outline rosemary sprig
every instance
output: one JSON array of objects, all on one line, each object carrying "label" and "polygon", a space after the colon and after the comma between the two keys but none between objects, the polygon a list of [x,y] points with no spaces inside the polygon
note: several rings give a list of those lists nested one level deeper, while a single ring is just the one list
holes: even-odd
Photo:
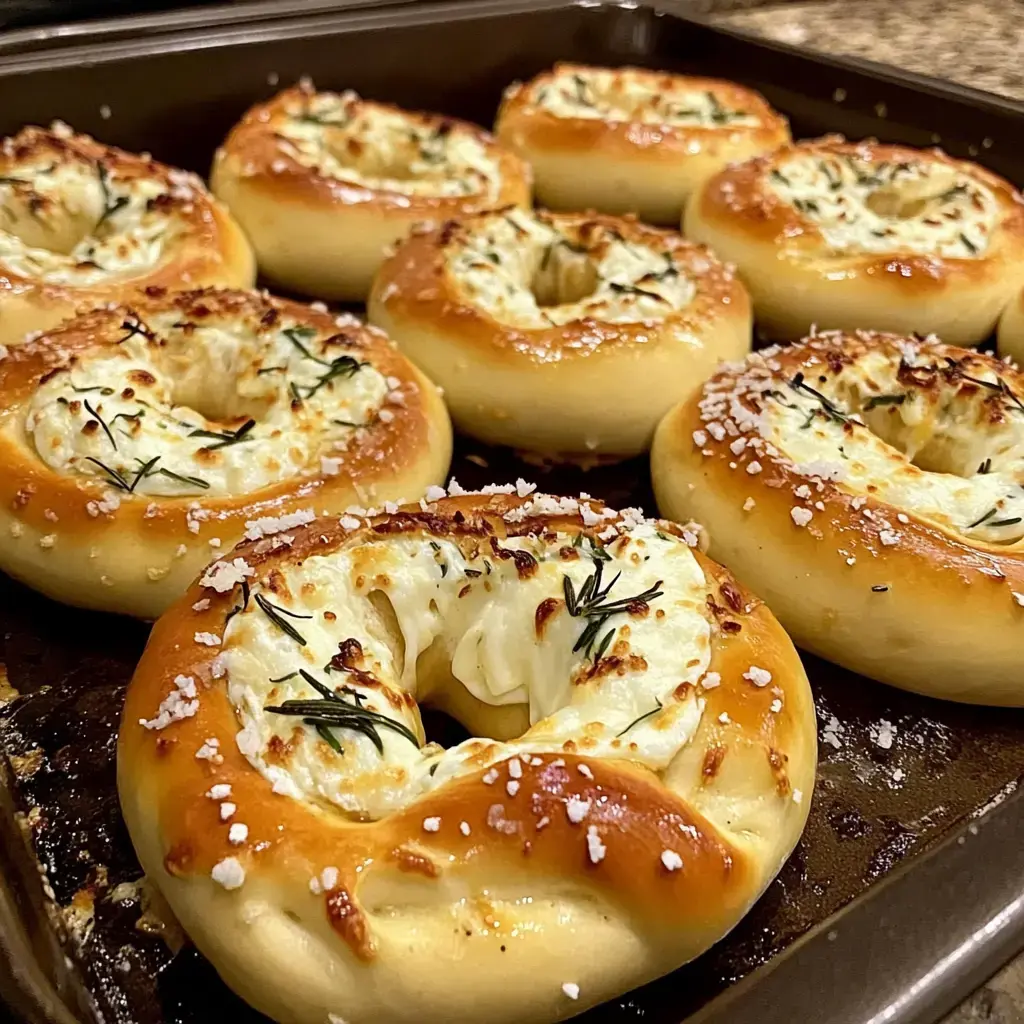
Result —
[{"label": "rosemary sprig", "polygon": [[114,449],[117,450],[117,443],[109,426],[100,414],[92,407],[87,398],[83,402],[85,410],[93,417],[97,420],[104,431]]},{"label": "rosemary sprig", "polygon": [[239,443],[245,440],[252,440],[246,437],[256,425],[255,419],[249,419],[235,431],[227,431],[219,432],[200,429],[194,430],[187,436],[192,437],[200,437],[216,439],[217,443],[205,447],[212,451]]},{"label": "rosemary sprig", "polygon": [[254,599],[256,604],[273,623],[283,632],[302,646],[307,646],[307,641],[292,624],[287,621],[284,616],[303,619],[311,619],[313,615],[305,615],[293,612],[276,605],[269,601],[260,594],[255,594]]},{"label": "rosemary sprig", "polygon": [[773,181],[788,186],[791,184],[789,179],[776,169],[772,169],[769,174],[769,178]]},{"label": "rosemary sprig", "polygon": [[333,119],[324,115],[320,115],[307,111],[297,115],[293,115],[292,119],[301,123],[306,123],[329,127],[343,128],[348,126],[351,122],[351,117],[340,120]]},{"label": "rosemary sprig", "polygon": [[620,737],[632,729],[641,722],[655,715],[662,710],[663,706],[662,702],[656,698],[655,701],[656,706],[649,711],[642,714],[627,725],[621,732],[617,734],[616,738]]},{"label": "rosemary sprig", "polygon": [[152,475],[160,475],[176,481],[176,482],[188,484],[204,489],[209,489],[210,483],[198,477],[180,474],[165,468],[160,468]]},{"label": "rosemary sprig", "polygon": [[274,713],[301,717],[306,724],[314,726],[320,735],[339,753],[343,752],[339,742],[328,739],[329,729],[334,728],[344,728],[361,733],[369,738],[381,755],[383,755],[383,742],[379,733],[380,728],[390,729],[408,740],[419,749],[419,741],[415,734],[403,723],[361,705],[366,696],[347,686],[341,688],[344,695],[351,697],[351,702],[326,686],[305,670],[300,669],[299,674],[319,695],[319,699],[290,699],[279,705],[266,707],[265,710]]},{"label": "rosemary sprig", "polygon": [[109,396],[115,393],[113,388],[101,386],[80,387],[76,386],[73,383],[69,385],[73,391],[77,393],[85,393],[98,392],[104,396]]},{"label": "rosemary sprig", "polygon": [[310,352],[305,343],[314,339],[317,335],[317,331],[310,327],[292,327],[283,329],[282,333],[291,344],[296,347],[303,357],[327,366],[329,364]]},{"label": "rosemary sprig", "polygon": [[792,199],[792,204],[800,213],[819,213],[820,211],[818,204],[815,200],[796,197]]},{"label": "rosemary sprig", "polygon": [[[231,619],[235,615],[246,610],[248,606],[251,591],[250,586],[247,580],[243,579],[241,582],[242,600],[240,604],[234,606],[227,614],[225,618],[225,627]],[[298,673],[291,673],[291,676],[282,677],[286,679]],[[281,681],[283,680],[270,680],[272,682]]]},{"label": "rosemary sprig", "polygon": [[86,460],[97,466],[107,474],[113,484],[119,488],[128,492],[132,491],[139,478],[138,477],[130,484],[120,472],[108,466],[100,460],[87,455]]},{"label": "rosemary sprig", "polygon": [[103,198],[104,208],[96,224],[97,228],[129,203],[128,195],[114,196],[110,188],[109,171],[103,163],[97,162],[98,177]]},{"label": "rosemary sprig", "polygon": [[317,382],[313,385],[305,386],[305,394],[301,397],[308,400],[321,389],[332,381],[339,378],[350,378],[368,363],[359,361],[348,355],[343,355],[336,358],[329,363],[326,371],[318,377]]},{"label": "rosemary sprig", "polygon": [[978,474],[984,475],[989,473],[991,469],[991,465],[992,461],[991,458],[986,458],[979,466],[976,472]]},{"label": "rosemary sprig", "polygon": [[971,255],[977,254],[979,247],[970,239],[969,239],[965,233],[961,232],[959,234],[959,239]]},{"label": "rosemary sprig", "polygon": [[968,525],[967,529],[972,529],[985,523],[992,517],[997,514],[998,508],[992,507],[978,519]]},{"label": "rosemary sprig", "polygon": [[[594,558],[594,572],[586,579],[577,593],[569,575],[563,576],[563,592],[567,610],[571,616],[589,620],[573,648],[573,654],[583,649],[585,656],[589,656],[594,643],[603,627],[612,616],[627,611],[634,602],[649,602],[663,595],[660,580],[646,591],[631,597],[609,600],[609,594],[621,576],[620,571],[606,586],[602,587],[604,561],[599,558]],[[608,645],[602,640],[605,650]]]},{"label": "rosemary sprig", "polygon": [[1013,517],[1005,519],[992,521],[988,524],[990,528],[995,528],[1014,525],[1022,522],[1022,517]]},{"label": "rosemary sprig", "polygon": [[905,392],[901,394],[878,395],[870,397],[864,405],[865,412],[880,406],[895,405],[901,405],[906,401],[908,396]]},{"label": "rosemary sprig", "polygon": [[614,292],[620,294],[629,294],[642,295],[664,303],[669,302],[666,298],[657,293],[643,289],[635,285],[626,284],[622,284],[615,282],[609,282],[609,288]]},{"label": "rosemary sprig", "polygon": [[802,372],[798,372],[788,383],[793,390],[805,392],[813,397],[819,402],[826,417],[833,422],[842,425],[850,422],[850,417],[844,413],[824,395],[806,383]]}]

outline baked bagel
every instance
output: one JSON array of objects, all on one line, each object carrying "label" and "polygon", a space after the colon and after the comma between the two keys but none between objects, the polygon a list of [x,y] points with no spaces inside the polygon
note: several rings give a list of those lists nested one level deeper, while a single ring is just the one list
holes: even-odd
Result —
[{"label": "baked bagel", "polygon": [[685,199],[707,178],[730,163],[770,151],[790,141],[788,122],[757,93],[731,82],[630,68],[610,69],[560,63],[527,83],[515,83],[506,90],[495,128],[498,139],[523,156],[533,167],[538,201],[551,208],[569,210],[592,208],[612,214],[633,213],[652,223],[678,225]]},{"label": "baked bagel", "polygon": [[797,144],[725,170],[707,182],[688,204],[684,233],[713,247],[722,258],[734,262],[752,295],[757,323],[766,335],[782,339],[798,338],[814,328],[870,328],[905,333],[936,333],[949,343],[973,345],[987,337],[1024,275],[1024,205],[1012,185],[976,164],[954,159],[940,152],[867,142],[854,144],[832,137]]},{"label": "baked bagel", "polygon": [[361,99],[354,93],[317,92],[306,82],[250,109],[216,152],[211,179],[212,190],[227,204],[250,237],[263,275],[288,289],[326,299],[363,300],[386,250],[418,223],[511,204],[529,206],[531,187],[529,167],[476,125],[437,114],[417,113]]},{"label": "baked bagel", "polygon": [[929,341],[866,332],[822,334],[785,348],[766,350],[717,373],[697,395],[671,412],[659,427],[652,451],[653,481],[660,509],[668,516],[694,516],[713,525],[711,553],[763,597],[800,646],[871,678],[931,696],[975,703],[1024,705],[1021,645],[1024,635],[1024,375],[991,357]]},{"label": "baked bagel", "polygon": [[451,450],[450,423],[436,389],[396,351],[383,334],[354,320],[254,292],[210,290],[182,293],[154,289],[131,307],[111,305],[81,316],[0,359],[0,569],[55,598],[71,604],[152,618],[183,592],[202,566],[245,536],[261,536],[267,524],[297,524],[313,518],[313,508],[341,513],[348,505],[417,495],[446,474]]},{"label": "baked bagel", "polygon": [[477,216],[410,237],[381,268],[368,301],[368,313],[443,389],[455,422],[463,431],[486,441],[562,458],[619,458],[646,450],[658,420],[673,404],[701,384],[720,360],[740,357],[750,350],[752,329],[749,300],[740,282],[711,253],[671,232],[608,216],[504,211]]},{"label": "baked bagel", "polygon": [[0,345],[19,344],[27,333],[48,329],[75,313],[78,308],[122,301],[136,289],[151,286],[199,287],[208,285],[251,286],[256,270],[250,247],[236,224],[196,176],[102,144],[57,122],[48,130],[31,126],[0,143]]},{"label": "baked bagel", "polygon": [[[291,1024],[543,1023],[564,1018],[673,968],[700,953],[732,928],[780,868],[805,824],[815,767],[815,724],[809,685],[792,644],[764,606],[697,550],[694,532],[585,500],[536,496],[523,481],[492,494],[425,501],[389,514],[366,512],[312,524],[235,549],[230,570],[215,567],[157,624],[129,689],[119,740],[119,789],[124,815],[147,878],[159,888],[188,934],[229,985],[262,1013]],[[454,715],[477,736],[447,750],[425,740],[418,702],[431,703]]]},{"label": "baked bagel", "polygon": [[1024,364],[1024,290],[1018,290],[1007,306],[999,320],[997,335],[997,346],[999,355],[1013,359],[1019,366]]}]

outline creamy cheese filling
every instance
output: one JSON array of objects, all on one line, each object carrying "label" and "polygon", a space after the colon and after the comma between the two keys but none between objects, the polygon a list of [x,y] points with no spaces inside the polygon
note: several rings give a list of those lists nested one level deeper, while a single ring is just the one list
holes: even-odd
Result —
[{"label": "creamy cheese filling", "polygon": [[[227,673],[229,694],[242,728],[237,741],[246,758],[283,793],[333,805],[362,818],[377,818],[404,806],[453,777],[482,768],[479,739],[444,750],[433,743],[423,746],[416,700],[440,676],[487,704],[528,704],[531,727],[517,740],[490,743],[485,762],[573,748],[585,735],[587,756],[627,757],[662,770],[695,733],[704,706],[692,687],[706,671],[711,653],[705,577],[685,541],[659,531],[656,523],[640,522],[606,545],[568,533],[501,540],[498,552],[483,541],[468,543],[422,533],[374,537],[279,570],[272,590],[265,579],[252,579],[249,605],[229,620],[219,661]],[[575,607],[566,605],[570,584]]]},{"label": "creamy cheese filling", "polygon": [[963,259],[979,258],[985,254],[998,218],[997,199],[987,187],[947,163],[922,157],[899,162],[879,159],[868,154],[811,154],[797,151],[782,158],[767,174],[764,186],[815,226],[830,246],[839,253],[864,251],[886,253],[900,250]]},{"label": "creamy cheese filling", "polygon": [[[973,540],[1010,544],[1024,538],[1024,397],[1017,374],[997,368],[992,360],[970,354],[954,360],[955,350],[936,350],[928,345],[905,341],[898,349],[884,344],[834,371],[818,367],[810,377],[799,373],[784,381],[769,368],[751,369],[728,400],[722,392],[707,393],[703,405],[704,417],[720,429],[725,418],[756,428],[761,438],[794,463],[798,471],[812,478],[834,480],[846,492],[871,498],[933,522]],[[877,521],[883,544],[896,544],[907,519],[886,520],[863,506],[862,514]],[[804,487],[796,520],[801,526],[814,521],[816,488]],[[755,396],[758,414],[744,413],[736,397]],[[757,459],[757,449],[744,453]]]},{"label": "creamy cheese filling", "polygon": [[696,293],[696,286],[669,248],[656,248],[625,238],[612,228],[583,218],[575,222],[515,210],[468,221],[464,234],[446,249],[446,269],[463,301],[481,308],[503,324],[532,329],[562,325],[588,318],[610,323],[654,322],[689,305]]},{"label": "creamy cheese filling", "polygon": [[502,181],[494,154],[473,131],[445,118],[411,114],[362,101],[352,92],[342,94],[318,93],[293,102],[275,128],[281,150],[322,176],[376,190],[419,196],[480,196],[493,201],[499,196]]},{"label": "creamy cheese filling", "polygon": [[666,85],[667,77],[629,70],[567,69],[556,69],[550,80],[534,86],[530,98],[536,106],[559,118],[579,118],[683,127],[720,128],[754,127],[761,124],[761,118],[750,111],[732,106],[729,101],[714,90],[695,90],[685,78],[669,80],[674,84]]},{"label": "creamy cheese filling", "polygon": [[0,182],[0,264],[21,277],[57,285],[92,286],[112,279],[137,276],[159,265],[185,229],[178,212],[195,197],[193,178],[185,173],[172,171],[170,184],[158,178],[120,177],[116,169],[64,153],[57,155],[43,150],[7,166]]},{"label": "creamy cheese filling", "polygon": [[174,312],[126,322],[121,344],[89,351],[48,379],[37,391],[26,411],[25,430],[39,457],[54,470],[100,480],[117,492],[170,496],[199,495],[219,496],[250,492],[300,474],[338,471],[336,459],[361,430],[387,415],[381,408],[387,401],[401,401],[400,381],[386,378],[361,358],[361,348],[350,346],[345,331],[334,334],[285,319],[271,330],[261,331],[227,317],[209,317],[201,325],[180,321]]}]

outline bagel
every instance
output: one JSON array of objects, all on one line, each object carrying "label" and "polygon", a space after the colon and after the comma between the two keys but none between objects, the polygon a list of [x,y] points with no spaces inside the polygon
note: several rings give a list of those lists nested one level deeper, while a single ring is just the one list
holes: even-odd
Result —
[{"label": "bagel", "polygon": [[1024,275],[1024,207],[1020,196],[1008,182],[975,164],[954,159],[941,152],[868,142],[850,144],[835,136],[793,145],[725,170],[708,181],[688,204],[684,225],[687,236],[712,246],[721,257],[734,263],[752,295],[757,326],[770,338],[795,339],[814,329],[874,329],[905,333],[938,334],[948,343],[973,346],[986,338]]},{"label": "bagel", "polygon": [[154,618],[179,596],[209,558],[273,524],[304,522],[323,509],[340,513],[349,505],[418,495],[447,473],[451,447],[450,421],[435,388],[395,350],[382,333],[354,319],[254,292],[205,290],[183,293],[152,289],[131,306],[110,305],[87,313],[10,352],[0,362],[0,569],[48,595],[69,604]]},{"label": "bagel", "polygon": [[26,334],[51,328],[81,308],[122,301],[139,288],[150,286],[198,287],[212,285],[251,287],[256,270],[251,250],[240,229],[196,176],[98,142],[55,121],[50,130],[30,126],[0,143],[0,346],[19,344]]},{"label": "bagel", "polygon": [[671,232],[650,228],[633,220],[596,215],[504,211],[479,215],[410,237],[381,268],[368,301],[368,316],[390,334],[410,358],[443,387],[452,417],[461,430],[480,439],[559,458],[614,459],[646,451],[660,416],[707,377],[719,360],[738,358],[750,350],[752,331],[750,303],[741,283],[711,253]]},{"label": "bagel", "polygon": [[529,206],[531,194],[530,168],[476,125],[437,114],[416,113],[362,99],[354,93],[317,92],[307,81],[251,108],[231,131],[214,160],[210,186],[235,214],[252,242],[262,275],[291,290],[325,299],[363,300],[386,250],[409,232],[414,224],[511,204]]},{"label": "bagel", "polygon": [[767,152],[790,141],[788,122],[757,93],[732,82],[630,68],[610,69],[570,64],[559,64],[525,84],[516,82],[506,90],[494,129],[498,138],[532,164],[538,201],[559,210],[595,209],[612,214],[634,213],[647,222],[678,225],[685,200],[703,181],[728,164]]},{"label": "bagel", "polygon": [[666,516],[692,516],[713,524],[711,554],[762,596],[801,647],[871,678],[933,697],[983,704],[1024,705],[1020,652],[1024,622],[1024,375],[994,358],[936,342],[868,332],[834,332],[752,355],[744,364],[720,370],[697,395],[671,412],[659,426],[652,452],[653,483],[659,506]]},{"label": "bagel", "polygon": [[1012,359],[1019,367],[1024,361],[1024,290],[1019,289],[1007,305],[1000,318],[997,333],[997,348],[1000,355]]},{"label": "bagel", "polygon": [[[119,739],[118,782],[123,812],[142,865],[196,945],[234,990],[262,1013],[288,1024],[542,1023],[562,1019],[694,958],[733,927],[779,869],[805,825],[815,767],[815,722],[809,685],[795,650],[767,609],[699,551],[694,531],[582,500],[537,496],[521,481],[480,494],[428,499],[392,513],[363,512],[298,528],[286,547],[267,537],[232,553],[247,586],[226,589],[209,573],[157,623],[128,691]],[[425,742],[418,701],[443,708],[480,736],[448,749]],[[214,649],[194,640],[209,633],[219,641]]]}]

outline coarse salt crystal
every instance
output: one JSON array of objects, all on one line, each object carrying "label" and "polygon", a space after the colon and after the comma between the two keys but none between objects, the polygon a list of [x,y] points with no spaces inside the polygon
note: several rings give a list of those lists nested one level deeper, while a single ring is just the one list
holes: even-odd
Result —
[{"label": "coarse salt crystal", "polygon": [[216,738],[210,738],[205,740],[201,747],[197,751],[195,755],[195,759],[215,761],[219,758],[222,760],[219,750],[219,740]]},{"label": "coarse salt crystal", "polygon": [[440,828],[441,820],[440,816],[432,816],[423,819],[422,827],[424,831],[433,832],[438,832]]},{"label": "coarse salt crystal", "polygon": [[341,517],[339,521],[343,529],[350,530],[354,530],[360,527],[361,521],[355,517],[346,515]]},{"label": "coarse salt crystal", "polygon": [[802,803],[803,798],[803,794],[801,790],[797,788],[795,788],[792,793],[792,801],[798,805]]},{"label": "coarse salt crystal", "polygon": [[900,533],[890,530],[882,530],[879,534],[879,539],[884,546],[895,546],[899,541],[900,537]]},{"label": "coarse salt crystal", "polygon": [[492,785],[497,779],[499,774],[497,768],[490,768],[482,777],[481,781],[488,785]]},{"label": "coarse salt crystal", "polygon": [[172,723],[195,715],[199,707],[195,682],[191,676],[177,675],[174,680],[175,689],[162,701],[154,718],[149,720],[140,719],[140,724],[150,730],[162,730]]},{"label": "coarse salt crystal", "polygon": [[520,782],[515,779],[509,779],[506,784],[506,789],[509,795],[513,797],[518,793],[520,786]]},{"label": "coarse salt crystal", "polygon": [[342,461],[340,458],[333,458],[322,456],[320,460],[320,466],[321,474],[328,476],[335,476],[339,475]]},{"label": "coarse salt crystal", "polygon": [[775,698],[772,702],[770,706],[770,711],[774,713],[780,712],[783,706],[781,699]]},{"label": "coarse salt crystal", "polygon": [[1012,596],[1017,605],[1024,607],[1024,593],[1011,591]]},{"label": "coarse salt crystal", "polygon": [[228,857],[217,863],[211,871],[211,878],[228,890],[233,890],[241,887],[245,879],[245,870],[236,857]]},{"label": "coarse salt crystal", "polygon": [[592,804],[592,800],[584,800],[574,796],[570,796],[566,803],[566,814],[571,823],[578,824],[583,821],[589,812]]},{"label": "coarse salt crystal", "polygon": [[606,846],[602,841],[595,825],[589,825],[587,832],[587,842],[589,859],[592,863],[596,864],[602,861],[605,857],[607,850]]},{"label": "coarse salt crystal", "polygon": [[232,802],[225,801],[220,804],[219,815],[221,820],[225,821],[231,818],[237,810],[237,805]]},{"label": "coarse salt crystal", "polygon": [[730,724],[731,720],[727,712],[723,711],[718,717],[718,721],[723,724]]},{"label": "coarse salt crystal", "polygon": [[520,779],[522,776],[522,764],[518,758],[512,758],[508,763],[508,769],[510,777],[514,779]]},{"label": "coarse salt crystal", "polygon": [[594,780],[594,775],[588,765],[580,763],[577,767],[578,772],[585,777],[591,780]]},{"label": "coarse salt crystal", "polygon": [[219,593],[224,593],[229,591],[247,578],[255,575],[255,571],[243,558],[237,557],[232,562],[218,561],[209,568],[204,576],[199,581],[201,586],[213,589]]},{"label": "coarse salt crystal", "polygon": [[763,687],[772,681],[772,676],[770,672],[757,666],[750,666],[749,670],[743,674],[743,678],[748,680],[758,687]]},{"label": "coarse salt crystal", "polygon": [[467,821],[462,821],[459,826],[460,832],[465,836],[469,836],[471,832],[471,828]]},{"label": "coarse salt crystal", "polygon": [[675,851],[666,849],[662,853],[660,858],[663,865],[669,872],[681,869],[683,865],[683,861],[680,855]]},{"label": "coarse salt crystal", "polygon": [[578,1000],[580,990],[577,984],[570,982],[564,982],[561,987],[564,994],[569,998],[573,1000]]},{"label": "coarse salt crystal", "polygon": [[257,540],[312,522],[316,517],[314,510],[310,508],[289,513],[276,517],[263,517],[246,522],[245,538],[249,540]]},{"label": "coarse salt crystal", "polygon": [[201,612],[206,610],[210,607],[211,603],[210,599],[204,598],[192,604],[192,609],[197,612]]},{"label": "coarse salt crystal", "polygon": [[323,891],[328,892],[332,891],[337,885],[339,877],[339,871],[337,867],[333,866],[327,866],[322,871],[320,877],[320,884]]},{"label": "coarse salt crystal", "polygon": [[756,503],[755,499],[752,497],[747,497],[742,507],[744,511],[750,511],[755,507]]},{"label": "coarse salt crystal", "polygon": [[221,638],[210,632],[196,632],[194,635],[194,641],[199,644],[210,646],[219,646],[221,643]]},{"label": "coarse salt crystal", "polygon": [[697,430],[692,433],[692,438],[694,442],[698,447],[703,448],[707,442],[707,434],[701,430]]},{"label": "coarse salt crystal", "polygon": [[248,826],[243,823],[234,823],[229,827],[228,840],[233,845],[240,845],[245,842],[248,836]]},{"label": "coarse salt crystal", "polygon": [[802,507],[795,506],[790,509],[790,514],[793,521],[798,527],[806,527],[813,517],[813,511]]},{"label": "coarse salt crystal", "polygon": [[219,801],[225,799],[231,795],[232,789],[231,784],[215,784],[205,795],[210,799]]},{"label": "coarse salt crystal", "polygon": [[752,460],[746,467],[746,472],[750,475],[756,475],[762,472],[762,465],[756,460]]}]

